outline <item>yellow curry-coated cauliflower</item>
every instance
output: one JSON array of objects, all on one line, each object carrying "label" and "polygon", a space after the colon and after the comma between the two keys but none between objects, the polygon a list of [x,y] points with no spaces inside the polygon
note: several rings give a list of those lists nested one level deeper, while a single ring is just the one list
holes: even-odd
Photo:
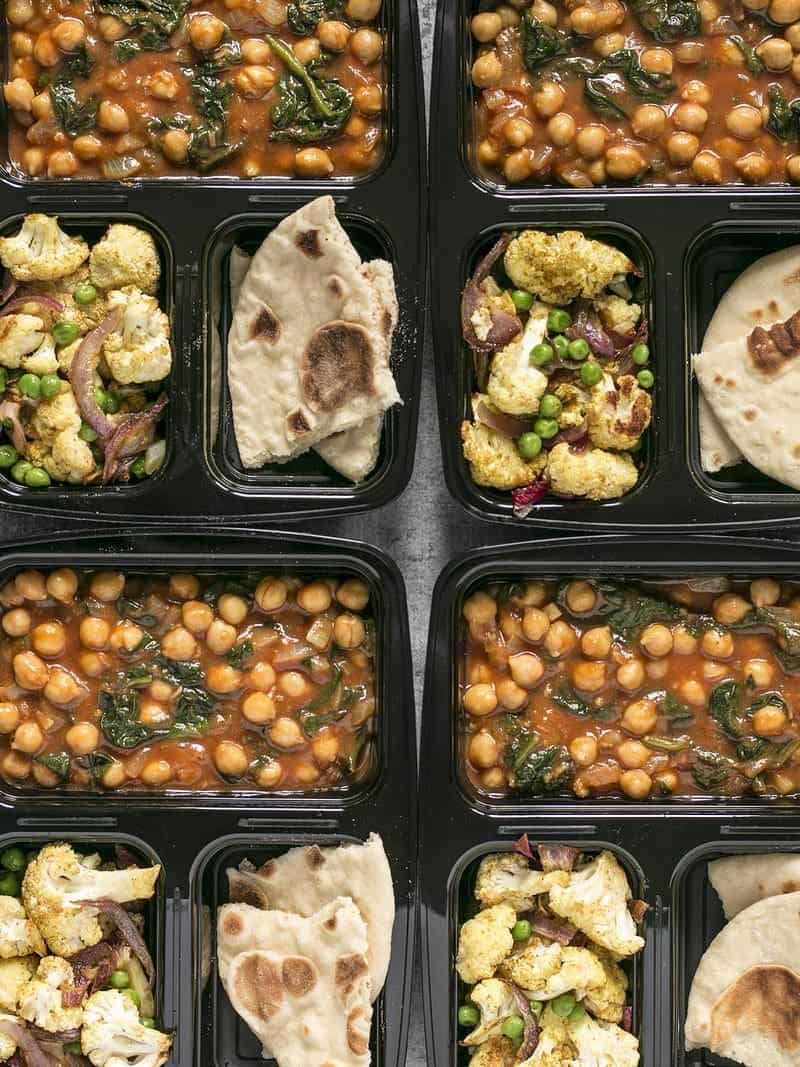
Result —
[{"label": "yellow curry-coated cauliflower", "polygon": [[619,378],[616,385],[610,375],[605,375],[592,391],[588,411],[589,438],[592,444],[599,448],[624,450],[633,446],[650,423],[652,408],[652,396],[640,387],[632,375],[624,375]]},{"label": "yellow curry-coated cauliflower", "polygon": [[526,230],[511,242],[504,256],[505,270],[514,285],[530,292],[549,304],[564,305],[579,297],[594,298],[616,277],[636,270],[630,259],[616,248],[588,238],[578,231],[566,231],[556,234],[547,234],[541,231]]},{"label": "yellow curry-coated cauliflower", "polygon": [[635,922],[628,908],[628,902],[632,896],[626,873],[611,852],[604,850],[587,865],[573,872],[568,887],[554,886],[549,895],[549,907],[556,914],[568,920],[597,944],[619,957],[631,956],[644,947],[644,939],[638,934]]},{"label": "yellow curry-coated cauliflower", "polygon": [[[5,1062],[10,1060],[17,1048],[17,1042],[0,1029],[0,1062]],[[0,1023],[6,1022],[17,1025],[21,1025],[20,1021],[14,1013],[8,1014],[4,1012],[0,1012]]]},{"label": "yellow curry-coated cauliflower", "polygon": [[47,949],[39,929],[29,917],[23,904],[15,897],[0,896],[0,959],[10,959],[35,954],[39,956],[46,955]]},{"label": "yellow curry-coated cauliflower", "polygon": [[472,985],[481,980],[492,977],[499,964],[511,953],[514,944],[511,931],[517,919],[517,914],[514,908],[505,903],[482,911],[463,925],[460,932],[456,966],[459,975],[465,983]]},{"label": "yellow curry-coated cauliflower", "polygon": [[11,271],[13,277],[20,281],[50,280],[59,279],[75,272],[89,255],[88,246],[82,236],[68,236],[60,229],[57,218],[41,214],[26,215],[19,233],[11,237],[0,239],[0,262]]},{"label": "yellow curry-coated cauliflower", "polygon": [[41,932],[53,953],[68,957],[99,942],[105,936],[98,920],[99,908],[78,902],[105,899],[120,903],[149,899],[153,894],[161,869],[159,864],[149,868],[133,868],[122,870],[93,870],[83,865],[70,844],[59,842],[46,845],[27,868],[22,885],[22,899],[26,910]]},{"label": "yellow curry-coated cauliflower", "polygon": [[59,365],[53,339],[50,335],[46,335],[40,346],[34,352],[22,358],[21,365],[23,370],[40,376],[57,373]]},{"label": "yellow curry-coated cauliflower", "polygon": [[45,339],[43,320],[39,316],[20,313],[7,315],[0,318],[0,365],[10,369],[18,369],[21,365],[23,358],[36,351]]},{"label": "yellow curry-coated cauliflower", "polygon": [[500,1036],[500,1029],[505,1018],[516,1012],[516,1001],[511,987],[505,982],[496,978],[489,978],[478,983],[469,993],[470,1000],[480,1011],[480,1022],[462,1041],[465,1046],[479,1045],[493,1037]]},{"label": "yellow curry-coated cauliflower", "polygon": [[584,388],[569,382],[561,382],[552,391],[562,403],[562,409],[558,417],[558,421],[560,429],[568,429],[582,424],[586,418],[590,395]]},{"label": "yellow curry-coated cauliflower", "polygon": [[39,281],[26,284],[16,295],[25,296],[41,295],[55,299],[62,305],[60,310],[50,308],[45,305],[34,303],[30,304],[31,313],[40,315],[45,321],[46,329],[51,330],[56,321],[66,321],[76,326],[81,336],[89,332],[106,316],[106,303],[103,294],[98,291],[96,299],[88,304],[81,304],[76,301],[74,295],[76,287],[89,281],[89,266],[85,264],[68,276],[51,281]]},{"label": "yellow curry-coated cauliflower", "polygon": [[617,294],[609,293],[603,293],[594,298],[593,303],[605,328],[624,334],[634,332],[641,315],[641,305],[626,300]]},{"label": "yellow curry-coated cauliflower", "polygon": [[570,1040],[576,1048],[577,1052],[574,1060],[576,1067],[638,1067],[640,1060],[638,1039],[632,1034],[613,1024],[595,1020],[585,1014],[580,1020],[566,1022],[566,1027]]},{"label": "yellow curry-coated cauliflower", "polygon": [[20,988],[30,980],[37,968],[39,960],[35,955],[27,955],[27,956],[4,959],[0,959],[0,1012],[16,1012]]},{"label": "yellow curry-coated cauliflower", "polygon": [[594,1016],[608,1022],[618,1023],[622,1021],[625,1007],[628,981],[624,971],[609,953],[598,946],[591,946],[593,953],[604,971],[605,979],[602,985],[594,986],[587,991],[584,1003]]},{"label": "yellow curry-coated cauliflower", "polygon": [[502,974],[520,987],[534,1000],[550,1000],[567,992],[574,992],[577,999],[582,999],[589,988],[602,986],[605,981],[605,974],[601,965],[589,949],[578,947],[566,946],[534,937],[523,950],[504,961],[501,967]]},{"label": "yellow curry-coated cauliflower", "polygon": [[501,289],[493,277],[488,277],[482,282],[480,287],[485,295],[485,301],[473,311],[470,321],[479,340],[484,341],[488,337],[493,325],[492,312],[503,312],[513,316],[517,316],[517,311],[509,292]]},{"label": "yellow curry-coated cauliflower", "polygon": [[[539,476],[546,464],[546,456],[543,452],[529,462],[522,458],[513,439],[478,421],[476,415],[476,421],[472,423],[466,421],[462,423],[461,432],[464,456],[470,464],[472,480],[477,484],[503,490],[509,490],[530,484]],[[479,394],[473,397],[473,411],[477,410],[479,402],[488,403],[488,397]]]},{"label": "yellow curry-coated cauliflower", "polygon": [[534,304],[521,336],[512,341],[493,356],[487,390],[490,401],[500,411],[513,415],[533,414],[538,411],[540,399],[547,389],[548,377],[530,362],[530,355],[534,346],[542,341],[545,336],[548,309]]},{"label": "yellow curry-coated cauliflower", "polygon": [[20,989],[18,997],[18,1012],[21,1017],[41,1029],[53,1032],[75,1029],[81,1026],[83,1014],[82,1006],[64,1007],[62,994],[74,988],[74,974],[72,966],[67,960],[54,956],[47,956],[41,960],[35,975]]},{"label": "yellow curry-coated cauliflower", "polygon": [[110,989],[95,993],[85,1002],[81,1039],[82,1051],[95,1067],[160,1067],[169,1056],[172,1038],[156,1029],[142,1026],[136,1006],[120,990]]},{"label": "yellow curry-coated cauliflower", "polygon": [[538,1043],[533,1055],[520,1063],[518,1067],[576,1067],[577,1062],[574,1058],[575,1048],[570,1041],[564,1019],[554,1013],[549,1006],[544,1009],[539,1022],[540,1028]]},{"label": "yellow curry-coated cauliflower", "polygon": [[141,229],[127,224],[113,224],[99,242],[92,248],[90,258],[90,279],[94,285],[105,290],[118,290],[128,286],[134,286],[143,292],[154,296],[157,291],[161,273],[160,259],[153,236]]},{"label": "yellow curry-coated cauliflower", "polygon": [[566,442],[560,442],[548,454],[548,474],[553,492],[584,496],[593,500],[603,500],[621,496],[635,486],[638,479],[638,471],[630,455],[614,453],[595,448],[574,452]]},{"label": "yellow curry-coated cauliflower", "polygon": [[561,870],[547,872],[531,869],[525,857],[515,852],[489,854],[481,861],[476,879],[475,896],[484,907],[502,903],[509,903],[519,911],[527,911],[533,909],[537,896],[547,893],[554,884],[567,885],[570,877],[569,872]]},{"label": "yellow curry-coated cauliflower", "polygon": [[133,286],[108,293],[108,309],[123,308],[123,316],[120,328],[105,339],[103,347],[104,357],[115,380],[122,384],[138,383],[161,380],[169,374],[172,361],[169,319],[160,308],[156,299]]},{"label": "yellow curry-coated cauliflower", "polygon": [[75,484],[83,483],[97,468],[89,445],[78,436],[81,425],[81,416],[72,390],[67,383],[62,383],[61,392],[52,397],[43,399],[38,405],[29,425],[28,434],[31,439],[27,457],[38,466],[43,466],[53,478]]},{"label": "yellow curry-coated cauliflower", "polygon": [[502,1036],[492,1038],[482,1044],[472,1056],[469,1062],[469,1067],[513,1067],[517,1063],[515,1047],[511,1040]]}]

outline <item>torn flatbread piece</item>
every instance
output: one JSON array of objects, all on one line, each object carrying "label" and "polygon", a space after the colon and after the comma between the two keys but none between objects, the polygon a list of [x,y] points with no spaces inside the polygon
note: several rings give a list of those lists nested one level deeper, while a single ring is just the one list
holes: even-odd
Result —
[{"label": "torn flatbread piece", "polygon": [[726,919],[730,920],[737,914],[758,901],[766,898],[800,891],[800,854],[784,852],[731,855],[712,861],[708,865],[709,880],[721,901]]},{"label": "torn flatbread piece", "polygon": [[231,1004],[262,1044],[264,1058],[274,1058],[281,1067],[366,1067],[370,1064],[369,1039],[372,1015],[370,978],[366,958],[367,928],[358,910],[349,898],[338,898],[308,918],[281,911],[264,911],[245,904],[225,904],[218,913],[218,952],[220,976]]},{"label": "torn flatbread piece", "polygon": [[239,293],[228,339],[228,377],[237,443],[243,466],[252,469],[271,463],[284,463],[333,435],[352,430],[377,417],[400,400],[389,365],[391,333],[383,288],[360,257],[336,218],[332,197],[321,197],[284,219],[268,236],[254,256]]}]

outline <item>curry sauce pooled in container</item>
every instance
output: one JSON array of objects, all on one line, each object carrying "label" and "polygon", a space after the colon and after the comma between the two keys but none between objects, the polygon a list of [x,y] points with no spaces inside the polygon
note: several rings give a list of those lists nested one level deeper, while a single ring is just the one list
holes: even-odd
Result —
[{"label": "curry sauce pooled in container", "polygon": [[0,772],[9,783],[59,788],[278,789],[296,791],[345,787],[365,780],[374,764],[375,669],[369,586],[358,577],[305,579],[284,575],[215,577],[185,573],[141,575],[62,568],[51,572],[21,571],[0,590],[3,638],[0,648]]}]

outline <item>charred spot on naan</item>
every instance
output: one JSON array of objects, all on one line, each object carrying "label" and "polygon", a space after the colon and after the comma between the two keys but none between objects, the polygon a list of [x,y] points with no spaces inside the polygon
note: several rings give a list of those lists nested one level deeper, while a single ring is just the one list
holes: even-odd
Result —
[{"label": "charred spot on naan", "polygon": [[302,408],[298,408],[288,414],[286,418],[286,427],[287,437],[291,440],[295,440],[307,434],[311,431],[312,427],[305,413]]},{"label": "charred spot on naan", "polygon": [[300,373],[302,390],[305,400],[314,411],[331,412],[357,396],[370,396],[374,394],[373,347],[368,332],[360,324],[338,320],[320,326],[311,337],[304,353]]},{"label": "charred spot on naan", "polygon": [[315,229],[298,232],[295,238],[296,245],[301,252],[310,259],[317,259],[322,257],[323,253],[320,243],[319,231]]},{"label": "charred spot on naan", "polygon": [[774,375],[800,354],[800,311],[781,323],[777,323],[767,328],[757,326],[747,338],[748,351],[754,368],[767,376]]},{"label": "charred spot on naan", "polygon": [[784,1050],[800,1051],[800,975],[779,964],[753,967],[746,971],[724,991],[713,1007],[711,1021],[712,1044],[717,1048],[725,1046],[736,1033],[761,1033],[769,1036]]},{"label": "charred spot on naan", "polygon": [[282,978],[285,989],[292,996],[297,998],[307,995],[317,986],[318,976],[316,968],[312,962],[305,957],[287,957],[283,960],[282,969]]},{"label": "charred spot on naan", "polygon": [[344,290],[341,281],[337,276],[333,275],[327,280],[327,289],[332,296],[338,299],[344,296]]},{"label": "charred spot on naan", "polygon": [[260,877],[267,878],[271,877],[275,872],[277,866],[274,858],[266,861],[259,869],[258,873]]},{"label": "charred spot on naan", "polygon": [[307,865],[313,870],[317,870],[326,863],[324,856],[318,845],[308,846],[305,852],[305,857]]},{"label": "charred spot on naan", "polygon": [[250,333],[253,340],[262,340],[270,344],[276,343],[281,333],[281,324],[279,319],[268,305],[264,304],[255,315],[251,325]]},{"label": "charred spot on naan", "polygon": [[381,319],[381,325],[384,336],[388,338],[391,334],[393,329],[393,317],[387,309],[384,308]]},{"label": "charred spot on naan", "polygon": [[244,903],[263,910],[268,907],[267,896],[248,878],[239,872],[231,872],[229,879],[229,899],[231,903]]},{"label": "charred spot on naan", "polygon": [[268,1021],[278,1013],[282,1004],[284,989],[284,979],[281,968],[277,962],[261,952],[253,952],[240,955],[235,962],[235,973],[232,983],[232,988],[234,1007],[239,1003],[245,1012]]},{"label": "charred spot on naan", "polygon": [[354,953],[349,955],[340,957],[336,960],[335,975],[335,983],[337,991],[342,1001],[346,1001],[353,991],[358,983],[368,972],[368,966],[364,955]]},{"label": "charred spot on naan", "polygon": [[366,1055],[369,1047],[369,1028],[364,1009],[359,1005],[352,1009],[347,1018],[347,1040],[350,1050],[356,1055],[361,1056]]},{"label": "charred spot on naan", "polygon": [[222,929],[224,934],[230,938],[237,938],[244,932],[244,925],[243,920],[239,914],[235,912],[231,912],[226,914],[222,922]]}]

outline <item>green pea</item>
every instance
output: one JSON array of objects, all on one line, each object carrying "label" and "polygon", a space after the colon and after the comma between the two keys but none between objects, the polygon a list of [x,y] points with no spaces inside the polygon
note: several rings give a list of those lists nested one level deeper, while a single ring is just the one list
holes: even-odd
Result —
[{"label": "green pea", "polygon": [[577,1003],[575,996],[571,993],[564,993],[555,998],[551,1002],[551,1007],[554,1013],[561,1017],[566,1018],[570,1015]]},{"label": "green pea", "polygon": [[86,442],[94,442],[97,438],[97,432],[87,423],[83,422],[79,431],[77,432],[80,439]]},{"label": "green pea", "polygon": [[151,1017],[142,1017],[140,1020],[142,1026],[146,1028],[155,1028],[155,1020]]},{"label": "green pea", "polygon": [[539,435],[533,432],[527,432],[520,436],[517,443],[518,450],[522,458],[529,460],[533,459],[541,452],[542,446],[542,441]]},{"label": "green pea", "polygon": [[638,454],[642,450],[643,444],[641,437],[635,443],[626,450],[629,454],[634,455]]},{"label": "green pea", "polygon": [[117,396],[111,392],[107,392],[106,397],[104,411],[108,414],[114,414],[118,412],[120,408],[120,402]]},{"label": "green pea", "polygon": [[631,355],[633,362],[638,365],[643,365],[647,363],[650,357],[649,345],[643,343],[639,343],[633,347]]},{"label": "green pea", "polygon": [[130,978],[129,974],[126,970],[120,969],[113,972],[110,977],[110,982],[112,987],[120,990],[127,989],[130,984]]},{"label": "green pea", "polygon": [[20,847],[13,847],[5,850],[0,854],[0,865],[6,870],[12,872],[18,872],[24,869],[26,865],[25,853]]},{"label": "green pea", "polygon": [[64,1051],[70,1054],[78,1056],[78,1055],[82,1055],[82,1046],[80,1040],[63,1044]]},{"label": "green pea", "polygon": [[572,323],[571,315],[566,310],[555,308],[550,311],[548,315],[547,324],[548,331],[555,333],[563,333]]},{"label": "green pea", "polygon": [[73,323],[64,320],[60,320],[54,324],[52,331],[53,338],[56,344],[62,347],[71,344],[78,336],[78,327]]},{"label": "green pea", "polygon": [[144,455],[140,455],[133,463],[130,468],[131,474],[138,479],[143,479],[148,477]]},{"label": "green pea", "polygon": [[583,1020],[588,1013],[582,1003],[577,1003],[570,1014],[568,1018],[569,1023],[576,1024]]},{"label": "green pea", "polygon": [[533,295],[525,290],[511,290],[511,299],[516,309],[522,311],[528,311],[532,307],[533,301]]},{"label": "green pea", "polygon": [[7,372],[5,368],[0,367],[0,392],[4,392],[6,388],[8,379]]},{"label": "green pea", "polygon": [[82,283],[76,286],[73,295],[76,303],[83,305],[87,305],[95,302],[97,298],[97,291],[94,285],[90,283]]},{"label": "green pea", "polygon": [[534,1016],[538,1019],[540,1018],[543,1012],[543,1002],[535,1000],[530,1000],[530,1006],[531,1010]]},{"label": "green pea", "polygon": [[24,477],[25,485],[31,488],[45,488],[51,486],[51,480],[47,471],[40,467],[33,466],[26,472]]},{"label": "green pea", "polygon": [[38,399],[41,394],[41,381],[39,377],[31,373],[26,373],[19,379],[18,386],[19,390],[23,395],[33,399]]},{"label": "green pea", "polygon": [[0,469],[7,469],[13,467],[18,459],[18,454],[15,448],[9,444],[0,446]]},{"label": "green pea", "polygon": [[637,380],[640,386],[645,389],[650,389],[654,384],[655,379],[653,373],[647,369],[637,372]]},{"label": "green pea", "polygon": [[581,366],[580,375],[583,384],[590,388],[599,383],[603,375],[601,365],[594,361],[587,361]]},{"label": "green pea", "polygon": [[589,346],[587,341],[581,337],[570,341],[568,345],[568,354],[571,359],[578,361],[584,360],[589,355]]},{"label": "green pea", "polygon": [[554,351],[551,345],[545,342],[535,344],[530,355],[530,362],[535,366],[541,366],[550,361],[553,357]]},{"label": "green pea", "polygon": [[557,418],[562,410],[562,404],[558,397],[552,394],[544,394],[541,399],[539,409],[539,414],[544,417],[549,418]]},{"label": "green pea", "polygon": [[17,896],[19,893],[19,881],[15,874],[10,872],[0,876],[0,896]]},{"label": "green pea", "polygon": [[101,385],[94,385],[94,397],[97,404],[103,412],[106,410],[107,396],[108,395]]},{"label": "green pea", "polygon": [[458,1021],[460,1026],[472,1028],[476,1026],[480,1020],[480,1013],[477,1007],[471,1004],[465,1004],[459,1007],[458,1014]]},{"label": "green pea", "polygon": [[47,374],[42,377],[40,382],[41,394],[45,398],[54,396],[60,393],[61,389],[61,380],[57,374]]},{"label": "green pea", "polygon": [[558,334],[551,338],[551,342],[560,358],[566,358],[568,354],[569,340],[562,334]]},{"label": "green pea", "polygon": [[537,418],[534,423],[534,432],[542,439],[547,440],[555,436],[558,432],[559,428],[558,423],[555,419],[547,418]]},{"label": "green pea", "polygon": [[520,1015],[512,1014],[505,1019],[502,1024],[501,1029],[502,1034],[513,1041],[521,1038],[524,1034],[524,1021]]},{"label": "green pea", "polygon": [[516,941],[527,941],[531,935],[531,923],[527,920],[518,920],[513,927],[511,931],[513,939]]},{"label": "green pea", "polygon": [[127,987],[121,990],[122,994],[130,999],[138,1009],[141,1003],[139,994],[133,988]]},{"label": "green pea", "polygon": [[24,459],[16,462],[11,469],[11,475],[14,480],[20,483],[24,483],[25,475],[33,466],[29,461]]}]

